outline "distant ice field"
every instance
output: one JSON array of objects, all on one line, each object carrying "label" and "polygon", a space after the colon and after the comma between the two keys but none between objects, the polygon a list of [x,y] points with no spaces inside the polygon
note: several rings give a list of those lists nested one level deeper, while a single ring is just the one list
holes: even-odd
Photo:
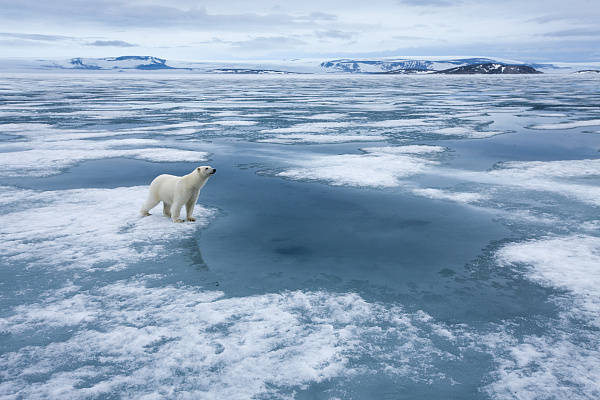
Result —
[{"label": "distant ice field", "polygon": [[[598,76],[574,76],[210,76],[177,74],[95,75],[14,74],[0,79],[0,397],[10,399],[78,398],[273,399],[455,398],[466,399],[600,399],[600,154]],[[151,180],[160,173],[184,175],[199,165],[212,165],[218,170],[201,192],[193,223],[173,224],[157,206],[146,219],[137,216]]]}]

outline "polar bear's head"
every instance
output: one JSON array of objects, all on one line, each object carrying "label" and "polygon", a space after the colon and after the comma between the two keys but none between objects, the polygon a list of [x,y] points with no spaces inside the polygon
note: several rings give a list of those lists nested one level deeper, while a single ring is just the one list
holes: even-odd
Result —
[{"label": "polar bear's head", "polygon": [[207,178],[211,175],[216,173],[216,169],[210,166],[201,166],[196,168],[196,172],[201,176],[205,178]]}]

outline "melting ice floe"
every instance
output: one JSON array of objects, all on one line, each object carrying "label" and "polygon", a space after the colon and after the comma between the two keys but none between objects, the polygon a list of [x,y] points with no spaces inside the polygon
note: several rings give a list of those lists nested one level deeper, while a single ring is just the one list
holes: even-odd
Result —
[{"label": "melting ice floe", "polygon": [[405,128],[426,126],[431,124],[431,122],[425,121],[421,119],[397,119],[395,120],[386,120],[380,121],[366,122],[362,124],[364,126],[380,128],[386,128],[403,127]]},{"label": "melting ice floe", "polygon": [[471,128],[459,127],[448,127],[433,131],[434,133],[442,135],[455,136],[478,139],[479,138],[485,138],[497,135],[503,133],[498,131],[478,131]]},{"label": "melting ice floe", "polygon": [[[58,268],[80,268],[87,269],[100,267],[114,269],[123,268],[129,264],[146,259],[153,259],[165,254],[164,242],[207,224],[214,212],[200,206],[195,208],[196,224],[174,224],[162,214],[158,207],[152,212],[156,214],[146,218],[138,217],[138,211],[146,196],[148,188],[144,186],[127,188],[62,190],[41,192],[5,187],[0,191],[0,202],[6,210],[15,209],[0,216],[0,256],[9,261],[20,261],[40,266],[52,265]],[[36,239],[35,244],[30,243],[32,238]]]},{"label": "melting ice floe", "polygon": [[571,178],[594,177],[600,176],[600,159],[586,159],[582,160],[537,161],[525,162],[509,162],[500,164],[494,169],[486,173],[472,174],[466,173],[462,176],[468,179],[500,185],[518,187],[529,190],[552,192],[569,197],[594,205],[600,205],[600,187],[592,182],[575,182],[563,178]]},{"label": "melting ice floe", "polygon": [[[77,398],[106,395],[112,392],[127,393],[133,398],[171,397],[248,399],[256,396],[280,398],[289,390],[336,377],[343,378],[382,371],[418,382],[429,382],[446,378],[432,365],[441,359],[454,360],[455,356],[439,349],[436,343],[456,342],[454,335],[423,312],[409,313],[398,307],[368,303],[358,295],[300,291],[235,298],[223,298],[222,293],[184,286],[149,287],[139,278],[76,293],[68,293],[41,303],[17,307],[11,317],[0,319],[0,326],[6,334],[25,335],[32,331],[46,331],[63,327],[77,328],[72,334],[60,341],[26,347],[0,356],[1,376],[0,395],[28,398],[60,397]],[[369,359],[373,370],[365,370],[364,359]],[[41,375],[48,376],[42,380],[35,379]]]},{"label": "melting ice floe", "polygon": [[[155,148],[121,149],[111,148],[111,143],[107,141],[102,141],[91,143],[86,143],[82,141],[75,143],[71,140],[69,148],[57,149],[47,148],[8,152],[0,152],[0,166],[3,170],[2,175],[7,177],[24,176],[45,176],[54,174],[67,167],[83,161],[106,158],[124,157],[150,161],[167,162],[187,161],[192,162],[207,160],[208,154],[204,152],[167,148]],[[116,143],[112,146],[126,145],[124,143]],[[96,143],[102,145],[96,147]],[[78,144],[82,147],[77,148]]]},{"label": "melting ice floe", "polygon": [[272,137],[258,140],[257,142],[286,144],[303,143],[317,143],[321,144],[332,143],[340,143],[366,141],[383,141],[388,139],[387,137],[379,135],[356,135],[334,134],[289,134],[285,135],[276,135]]},{"label": "melting ice floe", "polygon": [[481,201],[489,198],[490,197],[480,193],[464,192],[454,192],[446,191],[438,189],[431,188],[417,189],[412,190],[413,193],[420,196],[427,197],[432,199],[449,200],[461,203],[472,203]]},{"label": "melting ice floe", "polygon": [[498,164],[498,168],[491,171],[490,174],[501,176],[509,176],[513,178],[540,177],[556,177],[560,178],[573,177],[579,177],[600,176],[600,159],[584,159],[580,160],[566,160],[548,161],[506,162]]},{"label": "melting ice floe", "polygon": [[559,321],[549,321],[545,336],[527,335],[519,340],[507,331],[496,337],[488,336],[498,368],[495,374],[496,381],[485,389],[496,398],[503,399],[565,398],[576,399],[591,399],[600,396],[600,338],[598,331],[600,324],[600,238],[586,235],[573,235],[565,237],[544,238],[506,245],[498,251],[498,258],[501,264],[519,269],[530,279],[542,285],[567,291],[565,295],[556,294],[552,299],[560,309]]},{"label": "melting ice floe", "polygon": [[[133,158],[150,161],[167,162],[185,161],[194,162],[207,160],[208,156],[207,152],[176,148],[176,143],[151,139],[126,138],[103,140],[90,140],[94,138],[129,133],[124,131],[108,132],[89,132],[77,131],[65,133],[65,130],[59,130],[43,124],[12,124],[2,126],[2,131],[17,135],[23,136],[28,140],[8,142],[0,144],[0,166],[2,170],[0,174],[6,177],[25,176],[45,176],[57,173],[62,169],[82,161],[105,158],[124,157]],[[170,145],[175,147],[166,147]]]},{"label": "melting ice floe", "polygon": [[596,399],[600,394],[600,388],[597,371],[600,367],[600,344],[596,332],[586,333],[574,333],[578,328],[551,321],[545,329],[547,334],[542,336],[530,335],[518,337],[510,323],[498,333],[488,335],[479,339],[482,344],[490,349],[496,369],[492,374],[494,381],[482,389],[492,398],[501,400],[528,399],[572,399],[583,400]]},{"label": "melting ice floe", "polygon": [[288,133],[318,133],[323,132],[334,129],[340,128],[344,128],[349,127],[354,125],[349,122],[309,122],[307,123],[301,123],[290,126],[292,127],[280,128],[275,128],[271,129],[261,130],[261,133],[277,133],[281,134]]},{"label": "melting ice floe", "polygon": [[115,137],[129,135],[135,135],[147,133],[154,135],[174,136],[183,135],[187,135],[198,132],[199,129],[210,124],[197,121],[186,121],[188,122],[144,126],[120,129],[102,130],[91,130],[64,128],[57,128],[51,125],[38,123],[18,123],[0,124],[0,132],[24,137],[29,141],[33,143],[46,142],[56,142],[70,140],[103,138],[108,137]]},{"label": "melting ice floe", "polygon": [[[506,162],[497,164],[490,171],[473,171],[437,168],[428,172],[432,174],[436,174],[492,187],[499,190],[514,189],[536,191],[553,193],[596,206],[600,205],[600,187],[592,181],[587,181],[579,178],[595,178],[600,176],[600,159],[584,159],[582,160],[534,161],[520,162]],[[565,178],[577,178],[577,180]]]},{"label": "melting ice floe", "polygon": [[585,320],[600,328],[600,237],[585,236],[575,236],[540,239],[517,243],[503,247],[498,253],[499,260],[505,264],[519,264],[529,266],[524,272],[528,278],[543,285],[569,291],[575,297],[577,308],[570,311],[574,315],[581,313]]},{"label": "melting ice floe", "polygon": [[375,147],[371,147],[360,149],[368,153],[373,153],[388,154],[392,155],[397,154],[411,154],[415,155],[420,154],[432,154],[446,152],[446,148],[441,146],[421,145],[406,145],[404,146],[395,146]]},{"label": "melting ice floe", "polygon": [[419,119],[400,119],[396,120],[370,121],[360,120],[329,122],[308,122],[300,123],[290,126],[290,127],[261,130],[261,133],[277,133],[281,134],[288,133],[317,133],[326,132],[338,129],[351,127],[360,128],[395,128],[399,127],[406,128],[415,128],[415,129],[430,125],[432,123]]},{"label": "melting ice floe", "polygon": [[600,119],[596,119],[594,120],[584,120],[551,124],[543,124],[535,125],[530,128],[534,129],[560,130],[563,129],[571,129],[581,127],[600,126]]},{"label": "melting ice floe", "polygon": [[308,119],[323,120],[333,120],[347,118],[349,114],[343,113],[323,113],[319,114],[315,114],[306,116],[304,118]]},{"label": "melting ice floe", "polygon": [[363,154],[320,155],[312,154],[298,161],[300,168],[291,168],[277,174],[279,176],[295,179],[319,180],[328,182],[333,185],[344,185],[368,187],[391,187],[398,186],[399,179],[423,172],[430,166],[437,164],[436,161],[418,157],[417,154],[438,153],[445,148],[437,146],[401,146],[399,147],[372,147],[363,149]]},{"label": "melting ice floe", "polygon": [[[409,145],[405,146],[370,147],[362,149],[363,154],[315,154],[305,155],[293,162],[294,166],[276,174],[277,176],[301,180],[316,180],[339,186],[378,187],[399,187],[403,178],[418,174],[427,174],[435,176],[447,176],[452,179],[483,185],[488,188],[501,189],[513,189],[549,192],[568,197],[593,205],[600,205],[600,186],[579,178],[594,178],[600,176],[600,159],[512,162],[499,163],[490,171],[471,171],[445,168],[439,166],[439,162],[431,158],[437,153],[443,152],[446,148],[438,146]],[[451,192],[430,188],[415,188],[412,193],[426,197],[451,200],[459,202],[473,202],[488,199],[489,196],[482,194],[478,196],[469,193]],[[574,180],[565,178],[578,178]]]},{"label": "melting ice floe", "polygon": [[258,123],[256,121],[244,120],[215,120],[217,121],[212,121],[208,124],[213,124],[225,126],[250,126],[255,125]]}]

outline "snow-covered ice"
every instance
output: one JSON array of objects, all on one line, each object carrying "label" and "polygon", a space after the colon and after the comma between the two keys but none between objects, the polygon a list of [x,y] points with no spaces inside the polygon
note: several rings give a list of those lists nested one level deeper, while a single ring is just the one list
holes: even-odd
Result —
[{"label": "snow-covered ice", "polygon": [[335,135],[331,134],[288,134],[286,135],[275,135],[272,137],[257,140],[259,141],[257,142],[287,144],[302,143],[334,143],[357,142],[383,141],[387,139],[387,137],[379,135],[351,135],[339,134]]},{"label": "snow-covered ice", "polygon": [[[415,147],[411,146],[404,152],[388,147],[379,148],[375,147],[365,148],[361,154],[317,155],[307,155],[294,162],[298,166],[290,168],[278,173],[277,176],[295,179],[324,181],[333,185],[346,185],[364,187],[392,187],[400,185],[400,179],[424,172],[438,163],[434,160],[426,159],[415,155]],[[424,152],[430,152],[437,153],[439,150],[438,146],[420,146],[417,154]]]},{"label": "snow-covered ice", "polygon": [[[214,214],[214,210],[199,206],[194,209],[197,220],[195,224],[173,224],[169,218],[164,217],[158,207],[152,211],[153,215],[144,219],[139,216],[139,211],[147,195],[148,186],[108,189],[85,189],[46,191],[23,190],[11,187],[1,187],[0,201],[4,208],[15,210],[0,215],[0,234],[3,239],[0,245],[0,255],[7,263],[26,262],[31,266],[39,264],[45,266],[51,265],[55,268],[79,268],[83,269],[102,268],[118,269],[145,259],[155,259],[166,253],[165,244],[206,225]],[[35,244],[31,242],[31,238],[36,238]]]}]

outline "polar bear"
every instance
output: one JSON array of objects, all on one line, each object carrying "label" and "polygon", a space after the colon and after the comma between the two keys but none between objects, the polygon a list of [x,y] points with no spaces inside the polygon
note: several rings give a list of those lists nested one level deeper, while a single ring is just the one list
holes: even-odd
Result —
[{"label": "polar bear", "polygon": [[172,175],[164,174],[158,176],[150,183],[149,195],[147,200],[140,211],[142,216],[146,216],[150,215],[149,211],[153,208],[161,201],[163,202],[163,211],[164,215],[170,217],[175,222],[184,222],[179,218],[180,214],[181,208],[185,203],[187,221],[196,221],[192,216],[193,210],[198,198],[200,190],[205,184],[210,176],[216,173],[216,169],[209,166],[200,166],[190,173],[181,177]]}]

